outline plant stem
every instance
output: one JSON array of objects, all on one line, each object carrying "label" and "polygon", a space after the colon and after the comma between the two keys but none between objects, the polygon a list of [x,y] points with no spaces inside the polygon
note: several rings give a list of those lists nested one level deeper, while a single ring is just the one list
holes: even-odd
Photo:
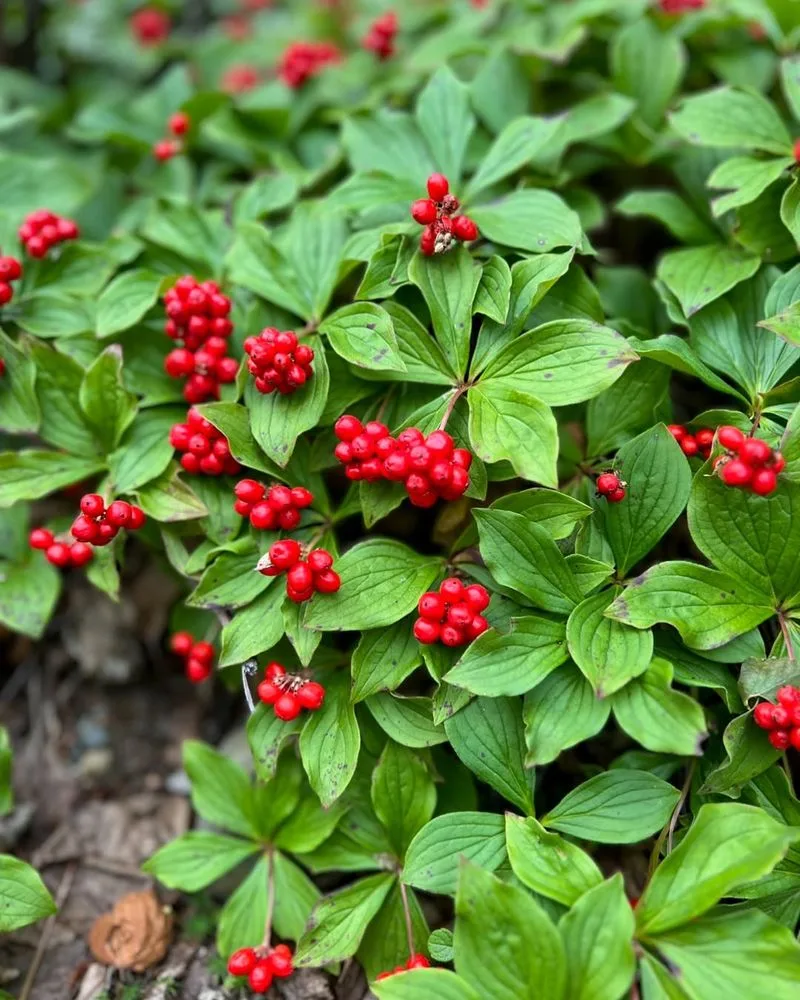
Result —
[{"label": "plant stem", "polygon": [[791,638],[787,622],[783,612],[778,612],[778,618],[780,627],[786,650],[786,656],[791,662],[795,662],[795,655]]},{"label": "plant stem", "polygon": [[415,953],[413,928],[408,899],[406,885],[399,879],[399,884],[404,915],[409,955],[411,959]]},{"label": "plant stem", "polygon": [[258,666],[256,659],[251,659],[242,664],[241,671],[243,690],[250,714],[254,713],[256,708],[250,688],[248,678],[256,673]]},{"label": "plant stem", "polygon": [[673,837],[678,818],[689,793],[696,765],[696,758],[692,758],[691,762],[687,770],[687,774],[677,803],[674,809],[668,825],[667,854],[671,853],[673,845]]},{"label": "plant stem", "polygon": [[267,911],[266,915],[264,935],[261,946],[263,948],[268,948],[271,942],[272,926],[275,898],[274,861],[274,853],[271,845],[267,850],[267,863],[268,867],[267,878]]},{"label": "plant stem", "polygon": [[455,388],[448,402],[439,426],[439,430],[445,430],[455,407],[458,401],[468,387],[465,383]]}]

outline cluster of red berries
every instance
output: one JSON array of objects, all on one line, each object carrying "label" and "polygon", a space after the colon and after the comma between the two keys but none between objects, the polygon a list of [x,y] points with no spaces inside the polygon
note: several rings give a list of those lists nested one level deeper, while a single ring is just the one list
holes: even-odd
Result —
[{"label": "cluster of red berries", "polygon": [[170,431],[170,442],[177,451],[182,453],[179,462],[188,473],[213,476],[238,474],[241,467],[231,454],[229,444],[225,436],[193,407],[188,410],[186,423],[173,425]]},{"label": "cluster of red berries", "polygon": [[431,507],[439,499],[454,500],[463,495],[470,483],[468,471],[473,458],[468,450],[454,447],[453,437],[443,430],[436,430],[426,436],[417,428],[408,428],[394,438],[383,423],[374,420],[363,425],[357,417],[346,414],[339,418],[333,428],[339,442],[334,451],[335,456],[345,467],[345,474],[349,480],[373,482],[383,479],[404,483],[409,498],[416,507]]},{"label": "cluster of red berries", "polygon": [[760,703],[754,708],[753,716],[755,723],[763,729],[768,730],[768,740],[775,749],[783,751],[790,747],[800,750],[800,688],[791,685],[787,685],[778,689],[776,696],[777,704],[766,701]]},{"label": "cluster of red berries", "polygon": [[301,511],[313,503],[313,493],[303,487],[290,488],[284,485],[275,485],[268,489],[262,484],[252,479],[243,479],[234,488],[235,497],[234,508],[238,514],[249,517],[251,525],[258,530],[292,530],[299,525],[301,518]]},{"label": "cluster of red berries", "polygon": [[197,403],[219,398],[219,385],[235,381],[240,363],[228,354],[228,340],[233,328],[229,315],[232,302],[213,281],[198,282],[193,276],[188,275],[179,279],[164,295],[166,314],[165,333],[172,339],[181,342],[182,346],[173,349],[165,358],[164,367],[169,377],[186,379],[182,394],[188,403]]},{"label": "cluster of red berries", "polygon": [[362,44],[364,49],[374,52],[378,59],[382,61],[391,57],[395,50],[394,42],[398,29],[398,21],[397,16],[393,11],[389,11],[374,20],[363,40]]},{"label": "cluster of red berries", "polygon": [[430,963],[426,957],[419,953],[415,953],[408,961],[405,965],[399,965],[392,970],[381,973],[376,976],[376,981],[381,981],[403,972],[418,968],[430,968]]},{"label": "cluster of red berries", "polygon": [[60,243],[78,238],[79,234],[79,228],[75,222],[44,209],[39,209],[29,214],[23,222],[18,231],[19,240],[25,245],[28,254],[35,258],[43,258],[52,247]]},{"label": "cluster of red berries", "polygon": [[261,75],[255,67],[249,64],[238,64],[228,68],[223,75],[220,82],[220,90],[232,95],[246,92],[254,89],[261,83]]},{"label": "cluster of red berries", "polygon": [[340,61],[342,55],[340,49],[334,44],[327,42],[297,42],[289,45],[284,52],[277,67],[277,75],[286,86],[295,89],[300,87],[311,77],[317,74],[327,66]]},{"label": "cluster of red berries", "polygon": [[206,641],[196,641],[188,631],[180,631],[172,635],[169,643],[171,651],[184,660],[184,666],[186,677],[194,684],[200,683],[208,679],[212,672],[215,654],[213,645]]},{"label": "cluster of red berries", "polygon": [[77,541],[97,546],[104,546],[110,543],[122,528],[132,531],[138,530],[144,525],[146,518],[141,508],[122,500],[115,500],[107,505],[100,495],[90,493],[83,496],[79,504],[81,512],[74,521],[70,530],[72,535]]},{"label": "cluster of red berries", "polygon": [[618,503],[625,500],[627,483],[621,480],[619,476],[611,472],[599,474],[596,483],[596,488],[598,496],[603,496],[611,503]]},{"label": "cluster of red berries", "polygon": [[715,460],[714,467],[725,485],[749,490],[757,495],[766,496],[775,491],[778,484],[778,476],[787,464],[780,452],[774,450],[762,439],[745,436],[743,432],[735,427],[725,425],[717,429],[717,440],[726,452]]},{"label": "cluster of red berries", "polygon": [[260,393],[269,394],[276,391],[284,395],[290,394],[306,383],[313,374],[312,364],[314,357],[314,350],[304,344],[299,344],[296,332],[279,330],[269,327],[262,330],[260,334],[246,339],[243,346],[248,356],[248,369],[254,378],[256,388]]},{"label": "cluster of red berries", "polygon": [[273,662],[267,665],[264,679],[258,684],[257,691],[259,699],[265,704],[272,705],[276,717],[284,721],[290,721],[297,717],[302,709],[316,711],[321,707],[325,696],[325,688],[320,684],[289,673],[279,663]]},{"label": "cluster of red berries", "polygon": [[150,7],[144,7],[134,13],[131,17],[129,23],[135,39],[143,46],[152,46],[160,44],[169,37],[171,25],[168,15],[158,8]]},{"label": "cluster of red berries", "polygon": [[682,425],[668,425],[668,429],[679,445],[684,454],[688,457],[692,457],[698,455],[705,460],[710,457],[714,438],[714,430],[707,428],[702,428],[692,434]]},{"label": "cluster of red berries", "polygon": [[706,0],[659,0],[659,5],[662,12],[668,14],[679,14],[693,10],[698,10],[704,8],[706,4]]},{"label": "cluster of red berries", "polygon": [[418,603],[419,618],[414,622],[413,633],[420,643],[431,644],[438,641],[447,646],[454,647],[465,645],[475,639],[490,627],[481,613],[490,603],[489,593],[482,585],[474,584],[466,586],[456,577],[447,577],[440,585],[439,590],[424,593]]},{"label": "cluster of red berries", "polygon": [[272,544],[266,556],[259,560],[256,569],[265,576],[277,576],[286,571],[286,592],[289,599],[295,603],[302,603],[311,599],[315,592],[325,594],[335,593],[340,589],[341,581],[339,574],[333,570],[333,557],[326,549],[312,549],[303,560],[301,545],[294,539],[285,539]]},{"label": "cluster of red berries", "polygon": [[11,283],[22,277],[22,267],[20,262],[17,258],[10,256],[0,256],[0,307],[9,303],[13,297],[14,293]]},{"label": "cluster of red berries", "polygon": [[70,544],[56,540],[52,532],[44,528],[36,528],[29,533],[29,545],[32,549],[44,551],[47,561],[60,568],[79,567],[89,563],[93,558],[94,553],[91,546],[83,542],[75,542]]},{"label": "cluster of red berries", "polygon": [[182,152],[183,148],[180,138],[188,132],[191,126],[190,116],[183,112],[177,112],[168,119],[168,131],[173,138],[165,138],[155,143],[153,147],[153,155],[159,162],[165,162]]},{"label": "cluster of red berries", "polygon": [[453,215],[459,208],[459,200],[449,193],[449,180],[441,174],[436,173],[429,176],[427,183],[428,198],[416,200],[411,207],[411,214],[414,220],[425,227],[420,238],[420,251],[427,256],[444,253],[451,249],[456,241],[468,242],[476,239],[479,234],[477,226],[473,220],[464,215]]},{"label": "cluster of red berries", "polygon": [[293,963],[293,953],[287,945],[280,944],[269,950],[248,948],[239,949],[231,955],[227,967],[229,974],[238,977],[247,977],[249,986],[253,993],[259,994],[266,993],[272,984],[273,978],[289,977],[294,970]]}]

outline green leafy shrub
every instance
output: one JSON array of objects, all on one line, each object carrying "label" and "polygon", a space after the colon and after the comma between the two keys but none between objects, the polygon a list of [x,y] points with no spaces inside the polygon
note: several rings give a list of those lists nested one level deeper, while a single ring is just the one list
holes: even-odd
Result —
[{"label": "green leafy shrub", "polygon": [[[43,635],[71,568],[116,600],[130,532],[186,584],[171,643],[193,680],[245,687],[254,707],[246,724],[256,778],[206,745],[185,746],[195,811],[220,831],[195,831],[162,848],[146,866],[164,885],[195,893],[234,869],[243,875],[221,911],[216,938],[222,956],[288,939],[298,966],[330,966],[356,955],[382,1000],[683,999],[796,996],[800,979],[800,809],[790,773],[800,749],[800,560],[800,70],[798,14],[791,0],[709,0],[704,4],[607,0],[404,3],[393,36],[384,3],[289,4],[200,26],[176,2],[131,24],[110,1],[54,6],[39,38],[65,85],[4,69],[2,250],[18,257],[17,227],[42,206],[80,225],[80,238],[46,218],[29,223],[22,269],[2,310],[0,622],[35,639]],[[472,589],[446,613],[417,617],[418,601],[455,577]],[[79,553],[64,549],[82,492],[101,496]],[[371,424],[387,455],[358,450],[342,414]],[[32,503],[68,489],[52,522],[32,521]],[[440,468],[414,452],[413,428],[436,437]],[[263,512],[258,484],[302,490]],[[438,965],[377,979],[419,954]],[[192,283],[209,281],[195,311],[184,307]],[[254,340],[263,328],[295,332],[294,338]],[[387,476],[389,453],[405,472]]]}]

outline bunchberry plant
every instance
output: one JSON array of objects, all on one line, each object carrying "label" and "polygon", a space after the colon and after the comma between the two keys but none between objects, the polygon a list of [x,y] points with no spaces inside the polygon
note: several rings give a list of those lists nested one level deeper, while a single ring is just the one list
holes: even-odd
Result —
[{"label": "bunchberry plant", "polygon": [[[146,560],[179,584],[162,653],[187,693],[246,729],[251,768],[191,740],[183,749],[194,809],[204,825],[156,850],[145,869],[166,888],[220,894],[215,940],[228,991],[262,995],[308,966],[335,971],[354,958],[379,1000],[796,1000],[800,986],[800,558],[800,22],[790,0],[322,0],[138,5],[93,1],[43,6],[35,80],[8,69],[0,157],[0,560],[0,622],[6,630],[56,642],[63,589],[88,583],[117,601]],[[21,861],[0,857],[0,930],[10,930],[52,911],[38,877]],[[0,735],[0,806],[10,765],[7,741]]]}]

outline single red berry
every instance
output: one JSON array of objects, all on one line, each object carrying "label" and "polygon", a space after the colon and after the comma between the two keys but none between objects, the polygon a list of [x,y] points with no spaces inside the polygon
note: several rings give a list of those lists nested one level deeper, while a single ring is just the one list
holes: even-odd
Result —
[{"label": "single red berry", "polygon": [[78,515],[71,527],[70,532],[75,539],[84,542],[92,542],[98,537],[99,531],[99,524],[85,515]]},{"label": "single red berry", "polygon": [[345,414],[337,420],[334,426],[334,432],[337,438],[343,442],[350,442],[363,432],[363,426],[360,420],[354,416]]},{"label": "single red berry", "polygon": [[118,527],[123,527],[127,526],[130,520],[131,512],[131,506],[127,502],[120,500],[116,500],[110,504],[106,511],[106,520],[110,523]]},{"label": "single red berry", "polygon": [[777,487],[778,483],[776,474],[772,469],[766,468],[760,468],[753,473],[750,485],[751,490],[757,495],[764,496],[771,494]]},{"label": "single red berry", "polygon": [[252,479],[245,479],[238,482],[234,488],[235,497],[250,504],[255,504],[262,500],[265,494],[265,489],[262,484]]},{"label": "single red berry", "polygon": [[22,274],[22,268],[20,263],[16,258],[9,256],[4,256],[0,258],[0,280],[6,282],[18,280]]},{"label": "single red berry", "polygon": [[775,728],[786,728],[791,725],[792,722],[791,715],[788,709],[781,705],[775,705],[773,708],[773,720]]},{"label": "single red berry", "polygon": [[449,192],[449,181],[445,176],[439,173],[434,173],[427,178],[427,190],[430,197],[434,202],[439,203]]},{"label": "single red berry", "polygon": [[751,480],[753,476],[753,470],[749,465],[739,459],[733,459],[724,464],[721,469],[721,478],[726,485],[733,487],[739,487],[747,485]]},{"label": "single red berry", "polygon": [[294,588],[287,582],[286,591],[287,597],[293,602],[299,604],[310,600],[314,594],[314,589],[313,585],[305,590],[298,590]]},{"label": "single red berry", "polygon": [[257,957],[253,948],[244,948],[238,950],[231,955],[228,961],[227,970],[231,975],[239,977],[248,975],[256,965],[257,961]]},{"label": "single red berry", "polygon": [[460,580],[455,577],[448,577],[441,582],[439,590],[441,595],[447,602],[451,603],[463,600],[465,588]]},{"label": "single red berry", "polygon": [[93,548],[88,543],[77,541],[71,545],[69,550],[72,565],[78,567],[82,566],[90,562],[94,556]]},{"label": "single red berry", "polygon": [[462,629],[472,621],[473,613],[466,601],[453,604],[448,610],[446,616],[446,623]]},{"label": "single red berry", "polygon": [[212,664],[215,654],[213,645],[206,641],[197,641],[194,645],[191,651],[191,657],[201,662],[207,664]]},{"label": "single red berry", "polygon": [[457,216],[452,219],[452,233],[458,239],[465,242],[473,241],[478,238],[479,232],[478,227],[472,219],[466,216]]},{"label": "single red berry", "polygon": [[143,510],[139,506],[131,504],[130,507],[130,512],[128,524],[127,526],[129,531],[139,530],[146,523],[146,516]]},{"label": "single red berry", "polygon": [[490,596],[486,588],[479,584],[473,584],[466,587],[464,593],[464,597],[473,612],[479,613],[486,609],[490,602]]},{"label": "single red berry", "polygon": [[409,463],[408,456],[403,453],[397,452],[390,455],[384,460],[383,467],[385,477],[391,481],[399,482],[404,481],[407,477],[411,468]]},{"label": "single red berry", "polygon": [[338,573],[331,569],[314,574],[313,586],[320,594],[329,594],[337,592],[341,586],[341,579]]},{"label": "single red berry", "polygon": [[253,508],[251,504],[237,499],[234,501],[233,508],[236,513],[243,516],[249,516]]},{"label": "single red berry", "polygon": [[265,500],[254,505],[249,513],[250,524],[258,530],[274,530],[276,526],[276,514],[274,510]]},{"label": "single red berry", "polygon": [[626,495],[626,491],[623,487],[619,487],[619,488],[608,495],[607,498],[608,502],[616,504],[621,502],[625,499]]},{"label": "single red berry", "polygon": [[761,728],[769,730],[773,729],[775,725],[774,718],[774,706],[768,702],[762,702],[755,706],[753,713],[754,722]]},{"label": "single red berry", "polygon": [[165,139],[155,142],[152,148],[153,157],[160,162],[166,162],[170,160],[180,153],[181,149],[180,144],[174,140],[170,139]]},{"label": "single red berry", "polygon": [[273,661],[267,665],[265,672],[265,679],[275,683],[283,679],[286,675],[286,670],[280,663]]},{"label": "single red berry", "polygon": [[695,437],[687,433],[680,442],[681,449],[687,457],[691,457],[697,454],[699,450],[699,445]]},{"label": "single red berry", "polygon": [[274,704],[274,711],[276,716],[283,721],[290,721],[298,716],[301,710],[301,704],[298,698],[290,692],[283,692]]},{"label": "single red berry", "polygon": [[299,509],[292,507],[281,511],[278,515],[278,524],[281,529],[288,531],[292,530],[300,524],[301,516]]},{"label": "single red berry", "polygon": [[785,729],[777,729],[768,733],[768,739],[771,745],[780,752],[785,750],[791,745],[790,732]]},{"label": "single red berry", "polygon": [[422,225],[428,225],[435,222],[437,217],[438,211],[435,202],[429,199],[421,199],[414,202],[411,207],[411,214],[414,220]]},{"label": "single red berry", "polygon": [[672,424],[666,426],[671,435],[678,441],[687,433],[686,428],[682,425]]},{"label": "single red berry", "polygon": [[453,452],[452,459],[453,463],[467,471],[471,465],[473,456],[467,449],[457,448]]},{"label": "single red berry", "polygon": [[441,627],[440,634],[440,640],[445,646],[454,647],[462,645],[465,641],[465,637],[462,628],[450,624],[446,624]]},{"label": "single red berry", "polygon": [[694,435],[698,445],[702,450],[710,449],[713,444],[714,433],[711,429],[705,428],[701,428]]},{"label": "single red berry", "polygon": [[745,440],[745,436],[742,431],[735,427],[729,425],[725,425],[718,428],[717,433],[718,440],[722,447],[729,451],[737,452],[741,443]]},{"label": "single red berry", "polygon": [[467,639],[472,640],[476,638],[484,632],[488,630],[489,624],[487,620],[481,615],[474,615],[470,623],[466,626],[465,631]]},{"label": "single red berry", "polygon": [[269,559],[273,566],[280,570],[287,570],[297,564],[301,554],[301,549],[299,543],[293,539],[286,539],[273,543],[269,550]]},{"label": "single red berry", "polygon": [[176,136],[184,135],[189,130],[191,123],[190,117],[184,112],[175,112],[168,120],[168,128],[171,133]]},{"label": "single red berry", "polygon": [[89,517],[94,518],[102,515],[105,511],[105,504],[103,498],[97,494],[86,494],[81,498],[79,506],[83,514]]},{"label": "single red berry", "polygon": [[29,255],[37,259],[43,258],[47,254],[50,245],[45,239],[37,235],[30,238],[26,244],[26,249]]},{"label": "single red berry", "polygon": [[295,507],[303,509],[310,506],[313,502],[314,498],[312,493],[307,489],[303,487],[295,487],[291,489],[291,494],[292,502]]},{"label": "single red berry", "polygon": [[772,456],[772,450],[765,440],[751,437],[743,440],[739,445],[738,454],[740,460],[751,466],[760,466],[769,460]]},{"label": "single red berry", "polygon": [[418,604],[418,610],[420,617],[429,621],[441,622],[446,614],[446,607],[445,600],[442,595],[436,592],[426,592],[420,598]]},{"label": "single red berry", "polygon": [[97,525],[97,537],[93,540],[93,544],[103,546],[109,544],[118,534],[119,528],[107,521],[103,521]]},{"label": "single red berry", "polygon": [[186,677],[193,683],[201,683],[207,680],[211,675],[211,667],[207,664],[201,662],[194,658],[189,658],[186,663],[185,668]]},{"label": "single red berry", "polygon": [[430,967],[430,963],[424,955],[418,953],[411,956],[411,957],[406,964],[406,969],[422,968],[426,968]]},{"label": "single red berry", "polygon": [[310,567],[307,562],[301,560],[296,562],[287,572],[287,585],[296,591],[302,592],[312,587],[314,582],[314,576]]},{"label": "single red berry", "polygon": [[0,307],[7,304],[13,299],[13,289],[11,285],[6,282],[0,282]]},{"label": "single red berry", "polygon": [[777,690],[776,696],[778,703],[787,708],[790,709],[800,704],[800,689],[791,685],[785,685]]},{"label": "single red berry", "polygon": [[437,430],[429,434],[425,440],[425,446],[434,460],[446,460],[452,457],[454,450],[454,441],[450,434],[442,430]]},{"label": "single red berry", "polygon": [[789,737],[791,746],[796,750],[800,750],[800,725],[796,725],[790,730]]},{"label": "single red berry", "polygon": [[436,249],[437,229],[435,225],[428,225],[423,231],[420,237],[419,245],[421,253],[426,256],[434,256]]},{"label": "single red berry", "polygon": [[60,542],[55,542],[46,549],[45,555],[48,561],[57,567],[64,568],[71,564],[71,558],[69,546]]},{"label": "single red berry", "polygon": [[327,550],[323,549],[315,549],[310,552],[307,557],[307,562],[313,573],[319,573],[331,569],[333,562],[333,558]]},{"label": "single red berry", "polygon": [[[325,694],[325,690],[323,686],[313,681],[306,682],[297,690],[296,695],[302,707],[313,711],[319,709],[323,702]],[[276,969],[276,975],[281,975],[279,974]]]},{"label": "single red berry", "polygon": [[440,633],[440,627],[438,623],[421,618],[418,618],[413,625],[413,636],[420,642],[424,644],[432,644],[438,640]]},{"label": "single red berry", "polygon": [[264,678],[257,686],[257,694],[260,700],[266,704],[274,704],[282,693],[282,689],[274,683]]},{"label": "single red berry", "polygon": [[291,490],[287,487],[283,485],[276,485],[271,488],[267,495],[267,500],[271,507],[277,512],[292,506],[292,499]]},{"label": "single red berry", "polygon": [[609,495],[619,488],[621,484],[619,477],[612,472],[599,474],[596,483],[596,487],[598,492],[603,495]]},{"label": "single red berry", "polygon": [[54,538],[52,532],[44,528],[38,528],[31,530],[28,539],[29,545],[32,549],[41,550],[47,549],[53,544]]},{"label": "single red berry", "polygon": [[187,657],[190,653],[194,645],[194,639],[190,632],[184,631],[180,631],[171,635],[170,642],[170,648],[173,653],[182,657]]},{"label": "single red berry", "polygon": [[250,972],[248,976],[248,983],[252,991],[257,994],[262,994],[267,992],[272,984],[273,974],[271,967],[265,959],[258,959],[256,964]]}]

